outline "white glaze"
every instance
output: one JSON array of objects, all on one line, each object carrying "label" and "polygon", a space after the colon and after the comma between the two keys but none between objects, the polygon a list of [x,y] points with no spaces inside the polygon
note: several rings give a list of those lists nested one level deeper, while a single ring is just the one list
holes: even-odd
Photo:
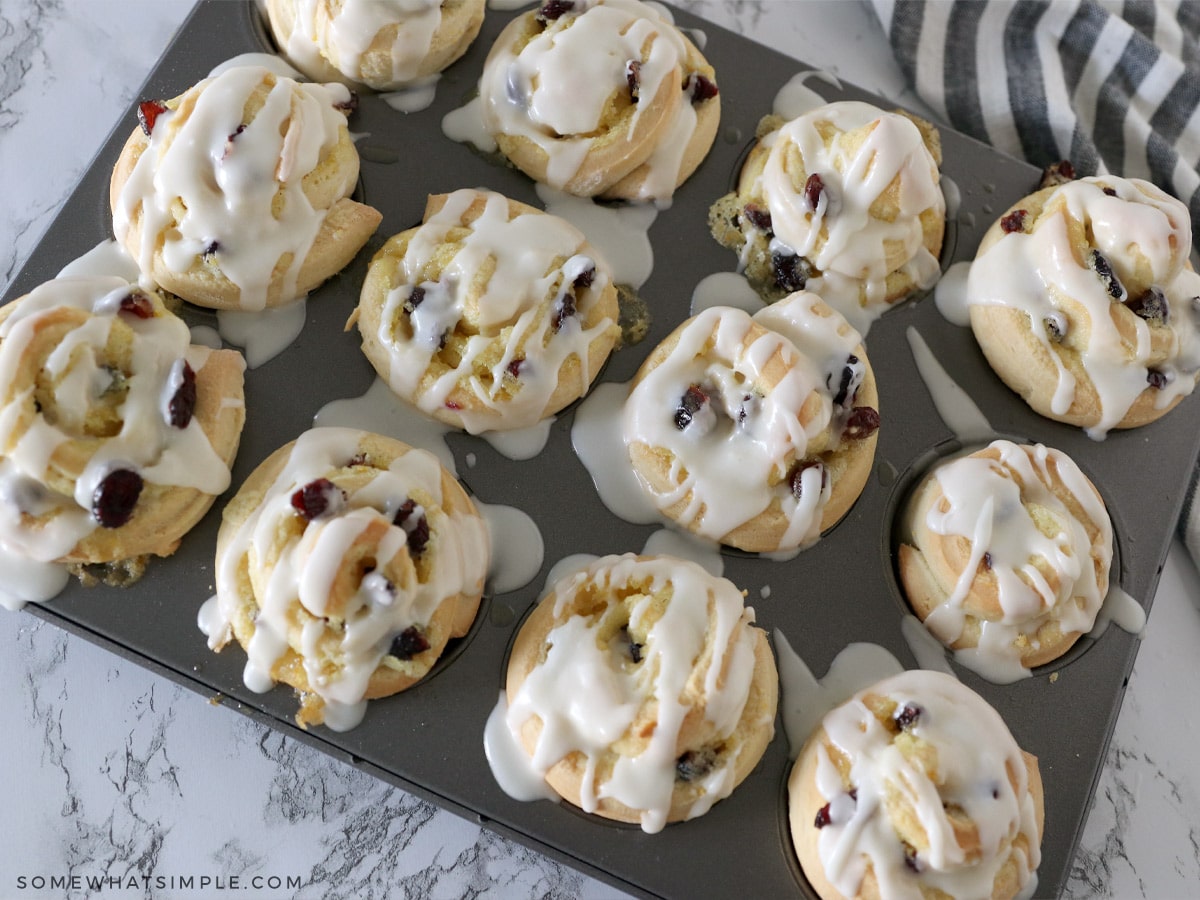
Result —
[{"label": "white glaze", "polygon": [[752,315],[763,308],[763,301],[743,274],[732,272],[717,272],[709,275],[702,279],[693,290],[689,312],[689,316],[695,316],[707,309],[716,306],[726,306],[738,308]]},{"label": "white glaze", "polygon": [[108,276],[120,278],[130,283],[136,283],[140,276],[140,270],[137,264],[121,244],[112,239],[106,239],[79,257],[65,265],[58,273],[57,278]]},{"label": "white glaze", "polygon": [[946,320],[961,327],[970,326],[970,316],[967,304],[967,281],[971,267],[970,261],[962,260],[951,265],[939,280],[934,291],[934,298],[937,309]]},{"label": "white glaze", "polygon": [[799,72],[784,83],[776,94],[772,104],[772,113],[787,120],[795,119],[814,111],[827,103],[826,99],[808,85],[808,80],[819,79],[840,90],[842,86],[836,76],[827,71],[814,69]]},{"label": "white glaze", "polygon": [[535,189],[547,212],[570,222],[587,236],[588,242],[597,249],[612,273],[614,282],[637,289],[647,281],[653,270],[653,249],[648,233],[659,211],[650,204],[599,205],[591,199],[577,197],[539,183]]},{"label": "white glaze", "polygon": [[1144,636],[1147,619],[1145,608],[1134,598],[1117,585],[1112,583],[1096,618],[1095,626],[1090,633],[1092,637],[1099,637],[1107,628],[1110,622],[1123,630],[1140,638]]},{"label": "white glaze", "polygon": [[540,570],[544,559],[544,542],[539,528],[530,516],[518,508],[505,505],[485,503],[475,498],[475,505],[487,524],[492,551],[488,574],[489,587],[492,593],[500,594],[518,590],[532,581]]},{"label": "white glaze", "polygon": [[489,715],[484,731],[484,752],[493,776],[500,787],[509,797],[522,802],[545,800],[557,802],[560,798],[546,782],[543,774],[535,769],[532,760],[509,727],[507,719],[508,705],[505,692],[501,689],[497,704]]},{"label": "white glaze", "polygon": [[586,399],[577,407],[571,430],[572,446],[591,477],[601,501],[615,516],[635,524],[659,524],[663,518],[641,485],[629,462],[621,427],[624,407],[629,394],[629,384],[606,382],[596,386]]},{"label": "white glaze", "polygon": [[920,334],[913,326],[907,326],[906,336],[919,374],[931,396],[938,414],[959,440],[964,444],[979,443],[989,440],[996,432],[971,398],[945,370],[929,348]]},{"label": "white glaze", "polygon": [[287,349],[303,330],[307,314],[307,301],[303,298],[282,306],[255,311],[231,310],[221,310],[217,312],[218,332],[226,342],[242,348],[249,368],[254,369],[273,359]]}]

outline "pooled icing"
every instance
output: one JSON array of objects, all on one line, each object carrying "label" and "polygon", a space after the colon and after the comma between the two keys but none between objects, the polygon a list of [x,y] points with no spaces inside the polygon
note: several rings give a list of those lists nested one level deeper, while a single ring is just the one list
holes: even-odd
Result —
[{"label": "pooled icing", "polygon": [[[326,210],[314,208],[301,184],[345,133],[346,118],[336,105],[348,103],[351,94],[343,85],[301,83],[257,66],[233,67],[203,81],[187,93],[189,110],[184,118],[173,108],[160,113],[145,148],[114,203],[114,233],[123,244],[139,209],[142,215],[140,242],[133,254],[145,277],[149,277],[156,252],[170,272],[186,273],[207,253],[215,255],[223,275],[240,289],[239,305],[247,311],[266,307],[269,287],[279,261],[287,255],[289,262],[283,273],[282,297],[296,300],[299,271],[325,220]],[[247,100],[263,84],[270,86],[262,106],[247,125],[242,122]],[[355,187],[356,165],[337,175],[342,181],[329,187],[334,196],[347,197]]]},{"label": "pooled icing", "polygon": [[[814,454],[835,448],[840,441],[844,416],[850,410],[834,407],[834,388],[861,338],[840,316],[815,314],[816,294],[799,292],[751,316],[739,308],[715,306],[703,310],[679,329],[677,345],[659,365],[643,373],[626,402],[623,420],[624,443],[666,449],[672,456],[670,480],[677,487],[660,493],[642,477],[641,484],[661,511],[687,497],[687,508],[675,519],[704,536],[717,541],[778,503],[789,521],[780,549],[808,546],[820,536],[822,513],[833,488],[820,465],[802,470],[799,497],[790,484],[793,464]],[[709,399],[688,427],[680,428],[674,420],[682,398],[692,386],[700,386]],[[769,383],[764,369],[781,364],[784,372],[765,394],[759,391]],[[754,323],[766,330],[744,346]]]},{"label": "pooled icing", "polygon": [[[982,623],[978,648],[958,650],[956,657],[991,680],[1008,681],[1028,675],[1015,642],[1022,636],[1035,643],[1038,629],[1050,620],[1057,620],[1063,633],[1090,631],[1108,590],[1107,573],[1112,557],[1113,534],[1110,519],[1101,499],[1075,463],[1060,451],[1038,445],[1029,448],[1004,440],[993,441],[988,447],[1000,455],[996,460],[975,455],[960,457],[938,467],[934,474],[945,502],[936,502],[927,512],[924,523],[935,535],[967,538],[972,550],[950,594],[925,620],[926,626],[946,644],[953,644],[962,633],[968,613],[965,603],[985,554],[996,579],[1002,618]],[[1087,516],[1084,523],[1048,485],[1058,481]],[[1056,526],[1052,535],[1045,534],[1029,509],[1033,508],[1043,522],[1050,516]],[[1104,575],[1097,575],[1097,560]]]},{"label": "pooled icing", "polygon": [[[819,830],[818,851],[826,877],[845,897],[857,896],[869,862],[885,897],[919,898],[921,888],[937,889],[952,897],[991,897],[998,870],[1011,858],[1016,861],[1018,886],[1028,885],[1040,862],[1040,832],[1022,753],[999,715],[983,699],[949,675],[927,671],[908,671],[870,687],[827,715],[821,723],[828,740],[850,763],[848,779],[856,792],[852,798],[824,743],[817,745],[816,789],[829,804],[829,823]],[[906,757],[863,700],[867,693],[892,699],[900,710],[912,704],[920,713],[907,730],[936,752],[936,782],[916,760]],[[909,865],[887,811],[893,793],[912,806],[930,845]],[[971,854],[958,843],[946,807],[960,808],[978,830],[979,850]],[[1026,838],[1027,853],[1012,845],[1018,835]]]},{"label": "pooled icing", "polygon": [[[533,212],[510,216],[509,201],[500,194],[465,189],[449,194],[443,206],[411,235],[396,276],[398,283],[385,297],[378,338],[389,355],[388,383],[394,391],[430,414],[444,408],[453,390],[466,387],[482,409],[460,408],[457,414],[468,432],[529,427],[541,420],[558,383],[560,368],[573,357],[580,363],[582,384],[587,387],[596,374],[590,370],[589,348],[614,330],[615,322],[606,316],[585,327],[582,315],[611,282],[607,267],[576,228],[557,216]],[[469,336],[453,365],[440,352],[443,336],[468,316],[477,331]],[[557,329],[553,311],[578,278],[593,271],[590,287],[578,293],[579,314],[560,318]],[[459,246],[436,282],[423,280],[422,272],[449,239]],[[463,215],[481,196],[486,200],[483,212],[464,231]],[[407,312],[406,304],[418,286],[424,293],[419,305]],[[490,364],[484,361],[502,335],[505,347]],[[407,314],[411,327],[408,336],[393,324]],[[490,273],[482,292],[478,283],[481,270]],[[480,378],[480,369],[486,369],[490,378]]]},{"label": "pooled icing", "polygon": [[[100,526],[91,513],[96,486],[116,467],[135,471],[147,483],[192,488],[214,496],[228,488],[231,473],[195,417],[183,428],[172,425],[166,406],[175,394],[184,361],[199,373],[212,351],[192,344],[188,325],[169,313],[143,317],[121,312],[121,301],[136,291],[126,280],[114,277],[59,278],[41,285],[20,300],[0,326],[0,536],[0,546],[11,559],[47,563],[62,558]],[[105,363],[107,345],[118,317],[130,334],[128,371],[122,375],[126,395],[119,409],[119,431],[105,438],[90,436],[85,425],[91,409],[118,377]],[[35,379],[28,373],[31,365],[43,375],[37,380],[53,392],[52,418],[34,397]],[[14,582],[34,579],[34,569],[21,565],[10,576]],[[46,588],[34,590],[32,580],[26,599],[48,599]],[[44,339],[67,324],[52,348],[42,346]]]},{"label": "pooled icing", "polygon": [[[1115,299],[1102,279],[1074,249],[1065,215],[1042,216],[1034,232],[1015,231],[1005,234],[972,262],[967,282],[967,306],[1006,306],[1029,315],[1032,335],[1043,345],[1059,376],[1050,406],[1055,414],[1066,414],[1076,397],[1077,379],[1060,356],[1061,352],[1042,323],[1051,317],[1068,327],[1070,319],[1087,323],[1071,330],[1086,332],[1086,343],[1078,349],[1079,362],[1094,387],[1101,406],[1100,420],[1086,431],[1098,439],[1121,421],[1147,386],[1150,366],[1165,376],[1154,402],[1158,410],[1194,390],[1200,363],[1200,345],[1192,305],[1200,290],[1200,275],[1184,265],[1193,240],[1188,207],[1145,181],[1106,176],[1080,179],[1061,185],[1045,200],[1044,210],[1062,202],[1066,214],[1086,227],[1093,248],[1103,254],[1115,271],[1122,296]],[[1113,309],[1117,302],[1129,299],[1119,279],[1139,256],[1149,270],[1149,283],[1162,290],[1168,305],[1166,358],[1153,360],[1152,326],[1139,316],[1123,316],[1133,336],[1123,336]]]},{"label": "pooled icing", "polygon": [[[260,503],[230,537],[216,563],[216,594],[201,611],[199,624],[216,650],[230,639],[232,623],[244,601],[241,586],[247,567],[255,587],[254,633],[246,648],[245,685],[260,693],[274,686],[273,669],[290,649],[300,657],[310,688],[323,700],[328,724],[335,728],[339,718],[360,709],[369,678],[389,654],[392,640],[411,626],[424,627],[440,604],[461,594],[477,593],[482,587],[491,551],[486,525],[479,516],[459,513],[448,515],[442,507],[441,466],[434,455],[413,448],[344,497],[337,510],[305,522],[300,533],[288,536],[298,519],[291,497],[297,490],[343,466],[356,455],[362,432],[352,428],[315,428],[301,435]],[[367,531],[380,535],[373,544],[374,571],[360,577],[336,617],[343,625],[331,651],[327,605],[333,580],[353,567],[346,550]],[[435,563],[418,569],[410,556],[405,529],[394,521],[401,505],[416,494],[427,499],[426,514],[441,513],[429,526],[436,536]]]},{"label": "pooled icing", "polygon": [[[676,784],[679,733],[691,708],[680,701],[690,684],[703,692],[704,714],[716,742],[732,738],[747,702],[755,664],[754,610],[745,607],[741,593],[731,582],[711,576],[697,564],[666,557],[604,557],[555,585],[554,626],[544,640],[549,647],[542,661],[523,680],[508,706],[507,725],[515,735],[529,717],[537,716],[542,726],[532,757],[534,770],[544,775],[555,763],[574,752],[587,758],[581,785],[581,807],[592,813],[602,798],[611,798],[640,813],[643,831],[654,834],[665,825]],[[641,654],[642,663],[629,673],[615,656],[603,647],[599,634],[606,613],[588,616],[569,611],[575,598],[585,588],[601,597],[645,578],[649,582],[629,612],[631,628],[651,612],[653,595],[669,588],[671,599],[650,627]],[[703,778],[704,789],[687,818],[699,815],[733,790],[735,752],[724,752],[722,762]],[[655,726],[640,754],[623,756],[615,747],[647,705],[655,707]],[[596,778],[602,756],[618,753],[606,780]]]}]

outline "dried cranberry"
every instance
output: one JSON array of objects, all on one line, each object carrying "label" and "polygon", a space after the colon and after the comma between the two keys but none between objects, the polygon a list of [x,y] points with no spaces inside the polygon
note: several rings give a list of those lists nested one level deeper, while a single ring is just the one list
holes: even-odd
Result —
[{"label": "dried cranberry", "polygon": [[1073,165],[1066,159],[1047,166],[1044,171],[1038,188],[1043,188],[1061,185],[1075,179],[1076,175]]},{"label": "dried cranberry", "polygon": [[851,440],[858,440],[866,438],[875,433],[880,426],[880,417],[878,411],[871,407],[862,406],[854,407],[846,423],[842,436]]},{"label": "dried cranberry", "polygon": [[1048,339],[1055,343],[1059,343],[1065,338],[1068,328],[1066,317],[1056,313],[1043,318],[1043,325],[1046,331]]},{"label": "dried cranberry", "polygon": [[130,520],[143,487],[143,480],[138,473],[128,469],[114,469],[100,481],[93,492],[92,501],[92,517],[104,528],[119,528]]},{"label": "dried cranberry", "polygon": [[585,290],[591,287],[594,281],[596,271],[595,264],[589,261],[583,270],[578,273],[572,283],[573,287],[577,290]]},{"label": "dried cranberry", "polygon": [[719,92],[717,85],[710,79],[701,73],[691,73],[684,83],[684,91],[690,94],[692,104],[704,102],[717,96]]},{"label": "dried cranberry", "polygon": [[347,99],[343,101],[333,103],[334,108],[342,112],[348,117],[357,110],[359,103],[359,95],[354,91],[349,91]]},{"label": "dried cranberry", "polygon": [[641,62],[637,60],[628,60],[625,71],[627,84],[630,94],[631,102],[635,103],[639,102],[640,76]]},{"label": "dried cranberry", "polygon": [[427,639],[416,626],[409,626],[393,639],[388,654],[402,661],[408,661],[418,654],[428,650],[430,646]]},{"label": "dried cranberry", "polygon": [[1106,195],[1116,197],[1117,193],[1115,189],[1105,186],[1107,187],[1102,188],[1102,192]]},{"label": "dried cranberry", "polygon": [[736,418],[738,424],[743,425],[746,421],[756,410],[758,406],[760,398],[754,394],[744,394],[737,411]]},{"label": "dried cranberry", "polygon": [[807,259],[794,254],[772,253],[772,266],[776,284],[784,290],[791,292],[802,290],[806,285],[808,280],[812,275],[812,268]]},{"label": "dried cranberry", "polygon": [[923,867],[918,857],[916,849],[904,843],[905,866],[915,873],[920,873]]},{"label": "dried cranberry", "polygon": [[709,773],[716,761],[717,754],[714,748],[705,748],[699,751],[687,751],[678,758],[676,764],[676,776],[678,780],[685,782],[691,782]]},{"label": "dried cranberry", "polygon": [[1169,376],[1163,371],[1155,369],[1147,369],[1147,382],[1149,386],[1157,390],[1161,390],[1165,388],[1170,380]]},{"label": "dried cranberry", "polygon": [[411,290],[409,295],[403,304],[403,310],[410,315],[418,308],[425,298],[425,292],[423,288],[419,286],[414,286]]},{"label": "dried cranberry", "polygon": [[805,183],[803,194],[806,203],[811,210],[816,211],[825,188],[822,178],[819,174],[814,173],[809,175]]},{"label": "dried cranberry", "polygon": [[677,429],[681,431],[687,428],[692,422],[696,415],[708,401],[709,397],[699,385],[690,385],[682,397],[676,409],[674,416],[674,422]]},{"label": "dried cranberry", "polygon": [[457,411],[462,409],[462,405],[452,400],[446,400],[444,404],[445,408],[453,411]]},{"label": "dried cranberry", "polygon": [[301,487],[292,494],[290,501],[294,510],[306,520],[311,521],[331,512],[336,512],[345,498],[344,492],[328,479],[318,478]]},{"label": "dried cranberry", "polygon": [[1088,259],[1088,264],[1104,284],[1107,291],[1112,299],[1119,300],[1126,294],[1125,289],[1113,271],[1110,263],[1105,256],[1095,249],[1091,249]]},{"label": "dried cranberry", "polygon": [[154,313],[153,303],[146,294],[135,291],[120,300],[119,311],[123,313],[127,313],[139,319],[147,319],[153,317]]},{"label": "dried cranberry", "polygon": [[[837,407],[844,407],[848,401],[853,399],[853,393],[856,393],[856,377],[860,371],[860,361],[856,355],[850,354],[847,358],[846,362],[841,371],[837,389],[833,397],[833,404]],[[826,380],[826,388],[832,388],[831,382],[833,377],[831,373]]]},{"label": "dried cranberry", "polygon": [[772,219],[769,211],[755,204],[746,204],[743,210],[743,214],[752,226],[763,232],[771,232],[772,228]]},{"label": "dried cranberry", "polygon": [[137,112],[138,121],[142,130],[146,136],[150,136],[158,116],[167,111],[168,107],[160,100],[148,100],[140,103]]},{"label": "dried cranberry", "polygon": [[414,517],[417,507],[415,502],[410,498],[401,505],[392,521],[406,532],[408,549],[412,555],[419,556],[424,550],[430,537],[430,533],[427,519],[422,511]]},{"label": "dried cranberry", "polygon": [[903,730],[907,730],[920,718],[922,711],[920,707],[914,704],[905,704],[894,716],[894,720],[897,726]]},{"label": "dried cranberry", "polygon": [[168,403],[168,418],[171,426],[181,429],[187,428],[192,419],[197,399],[196,377],[192,368],[185,360],[182,365],[181,382]]},{"label": "dried cranberry", "polygon": [[538,10],[536,14],[536,19],[540,22],[544,23],[555,20],[574,9],[574,4],[573,0],[547,0]]},{"label": "dried cranberry", "polygon": [[817,462],[803,462],[794,467],[789,477],[789,487],[794,497],[798,500],[802,498],[803,486],[803,476],[804,472],[811,468],[816,467],[820,470],[821,476],[821,484],[824,485],[827,475],[825,470],[821,463]]},{"label": "dried cranberry", "polygon": [[1159,324],[1167,324],[1169,313],[1169,306],[1166,296],[1157,286],[1151,286],[1141,295],[1126,302],[1127,307],[1136,315],[1145,320]]},{"label": "dried cranberry", "polygon": [[213,240],[205,246],[201,253],[202,258],[206,261],[210,259],[221,249],[218,240]]},{"label": "dried cranberry", "polygon": [[814,827],[821,829],[831,824],[831,804],[827,803],[817,811],[814,821]]},{"label": "dried cranberry", "polygon": [[512,378],[518,378],[521,369],[524,362],[524,358],[515,358],[510,361],[506,367],[506,371]]},{"label": "dried cranberry", "polygon": [[621,640],[625,647],[626,652],[633,663],[637,664],[642,661],[642,651],[643,645],[632,640],[628,630],[628,626],[623,626],[620,631]]},{"label": "dried cranberry", "polygon": [[1027,210],[1023,209],[1016,209],[1004,216],[1000,221],[1001,230],[1005,233],[1023,232],[1027,215]]},{"label": "dried cranberry", "polygon": [[552,328],[555,333],[559,332],[567,320],[576,315],[576,299],[573,293],[567,290],[559,299],[554,306],[552,316]]},{"label": "dried cranberry", "polygon": [[981,560],[983,566],[987,571],[991,571],[993,567],[993,559],[990,552],[985,552]]}]

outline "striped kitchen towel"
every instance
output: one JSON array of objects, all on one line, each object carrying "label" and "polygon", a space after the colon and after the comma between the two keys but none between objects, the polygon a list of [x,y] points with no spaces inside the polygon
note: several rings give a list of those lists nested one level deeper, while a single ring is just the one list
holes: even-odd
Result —
[{"label": "striped kitchen towel", "polygon": [[[1149,180],[1189,204],[1195,245],[1200,236],[1195,225],[1200,219],[1200,7],[1198,0],[1053,0],[1049,3],[1024,0],[871,0],[903,73],[929,107],[949,125],[1040,167],[1070,159],[1079,175],[1110,173]],[[1194,560],[1200,563],[1200,493],[1195,475],[1188,489],[1179,530]]]}]

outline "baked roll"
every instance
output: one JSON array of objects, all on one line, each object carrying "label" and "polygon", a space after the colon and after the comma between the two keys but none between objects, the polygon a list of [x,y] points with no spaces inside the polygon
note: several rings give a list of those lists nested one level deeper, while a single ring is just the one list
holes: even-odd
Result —
[{"label": "baked roll", "polygon": [[287,304],[301,298],[349,263],[382,221],[379,211],[350,199],[357,183],[360,162],[345,122],[353,97],[345,86],[301,83],[255,66],[244,66],[204,80],[173,100],[143,102],[138,110],[142,125],[130,135],[114,168],[109,188],[115,236],[151,280],[188,301],[209,308],[255,310]]},{"label": "baked roll", "polygon": [[428,199],[423,224],[391,238],[371,261],[355,315],[365,355],[396,394],[434,418],[473,433],[526,427],[554,414],[585,394],[620,337],[616,289],[606,263],[578,230],[567,221],[491,192],[466,189]]},{"label": "baked roll", "polygon": [[382,91],[394,90],[441,72],[464,54],[479,32],[485,13],[485,0],[266,0],[268,21],[277,45],[293,64],[311,78],[321,82],[344,81]]},{"label": "baked roll", "polygon": [[552,0],[513,19],[500,34],[488,55],[479,84],[484,125],[503,154],[518,168],[535,180],[572,194],[632,200],[665,200],[689,177],[708,153],[720,122],[720,100],[714,71],[701,53],[662,12],[636,0]]},{"label": "baked roll", "polygon": [[135,580],[149,555],[169,556],[227,486],[244,422],[243,359],[238,352],[193,345],[187,324],[165,308],[159,295],[110,276],[54,279],[0,308],[0,545],[17,556],[44,562],[109,566],[104,578],[116,581]]},{"label": "baked roll", "polygon": [[662,556],[640,557],[630,554],[604,557],[554,585],[523,624],[514,643],[507,670],[507,724],[555,792],[586,811],[658,832],[667,823],[699,816],[734,789],[756,765],[773,736],[778,690],[775,664],[764,632],[754,626],[753,610],[744,607],[742,594],[731,582],[711,575],[694,563]]},{"label": "baked roll", "polygon": [[967,300],[972,330],[987,360],[1000,378],[1042,416],[1082,427],[1098,438],[1111,429],[1137,427],[1158,419],[1193,391],[1200,373],[1200,343],[1196,331],[1194,300],[1200,293],[1200,277],[1191,267],[1192,228],[1187,206],[1146,181],[1099,175],[1044,189],[1016,203],[986,232],[967,279]]},{"label": "baked roll", "polygon": [[941,146],[935,127],[903,112],[886,112],[857,100],[829,104],[788,122],[769,116],[760,126],[760,134],[740,172],[736,190],[717,201],[710,211],[710,225],[716,241],[736,251],[749,280],[769,300],[803,288],[815,291],[859,328],[914,290],[931,287],[940,274],[939,258],[945,226],[945,202],[940,185]]},{"label": "baked roll", "polygon": [[823,900],[889,897],[977,897],[1010,900],[1029,888],[1040,861],[1040,843],[1044,825],[1043,789],[1036,758],[1020,749],[1000,716],[985,700],[952,677],[933,671],[909,671],[871,686],[829,713],[801,751],[788,782],[789,821],[794,845],[807,881]]},{"label": "baked roll", "polygon": [[752,316],[737,308],[713,307],[684,322],[650,354],[634,378],[623,416],[624,440],[637,478],[662,513],[696,534],[751,552],[784,551],[809,546],[846,514],[865,486],[873,461],[879,423],[878,394],[872,370],[857,332],[813,293],[798,292]]},{"label": "baked roll", "polygon": [[969,665],[994,680],[1008,681],[1061,656],[1081,635],[1091,629],[1108,590],[1113,547],[1113,528],[1099,492],[1066,454],[1040,445],[1026,446],[999,439],[983,449],[938,465],[921,483],[904,513],[905,538],[897,553],[903,590],[917,615],[944,644],[965,654]]},{"label": "baked roll", "polygon": [[369,700],[404,691],[427,674],[452,638],[466,635],[476,615],[489,562],[490,540],[487,527],[463,489],[431,454],[386,437],[346,428],[315,428],[273,453],[251,474],[224,510],[216,551],[216,596],[204,607],[200,623],[215,651],[235,638],[248,653],[244,679],[251,690],[267,691],[278,681],[295,687],[301,702],[295,721],[303,727],[322,723],[341,731],[358,723]]}]

